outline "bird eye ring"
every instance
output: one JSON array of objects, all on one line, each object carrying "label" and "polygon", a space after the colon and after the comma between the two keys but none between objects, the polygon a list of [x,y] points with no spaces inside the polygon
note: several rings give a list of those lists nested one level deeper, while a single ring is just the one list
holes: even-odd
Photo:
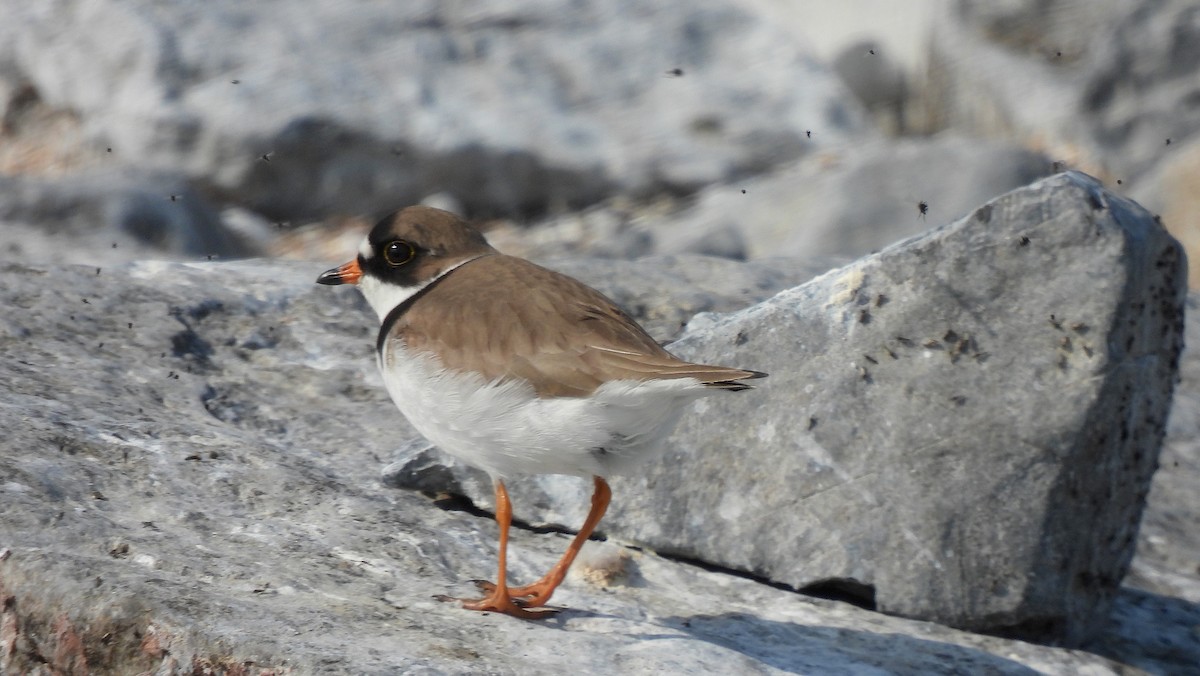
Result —
[{"label": "bird eye ring", "polygon": [[399,267],[409,262],[415,257],[416,251],[412,244],[402,240],[394,240],[386,245],[383,252],[385,261],[392,267]]}]

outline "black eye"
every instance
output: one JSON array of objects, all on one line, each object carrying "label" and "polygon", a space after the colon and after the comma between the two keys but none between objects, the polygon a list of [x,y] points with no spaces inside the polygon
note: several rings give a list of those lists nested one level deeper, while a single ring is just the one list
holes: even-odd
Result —
[{"label": "black eye", "polygon": [[398,267],[407,263],[415,256],[415,248],[408,242],[401,240],[394,240],[386,245],[383,252],[385,261],[392,267]]}]

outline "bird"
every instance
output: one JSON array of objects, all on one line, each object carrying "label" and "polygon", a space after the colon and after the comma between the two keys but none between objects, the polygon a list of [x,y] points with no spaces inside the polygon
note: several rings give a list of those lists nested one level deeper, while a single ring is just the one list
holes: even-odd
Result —
[{"label": "bird", "polygon": [[[426,206],[410,206],[379,220],[362,242],[353,260],[319,275],[317,284],[356,285],[381,322],[376,341],[376,359],[389,397],[416,430],[443,451],[485,471],[492,479],[499,532],[497,582],[478,581],[482,598],[437,598],[461,602],[463,608],[529,619],[543,618],[560,610],[546,605],[611,503],[610,476],[627,473],[655,452],[691,403],[706,395],[752,389],[745,381],[767,376],[759,371],[691,363],[670,354],[612,300],[578,280],[494,249],[482,234],[453,213]],[[590,513],[560,560],[539,581],[523,586],[507,586],[507,546],[513,510],[504,480],[527,474],[561,474],[593,479]]]}]

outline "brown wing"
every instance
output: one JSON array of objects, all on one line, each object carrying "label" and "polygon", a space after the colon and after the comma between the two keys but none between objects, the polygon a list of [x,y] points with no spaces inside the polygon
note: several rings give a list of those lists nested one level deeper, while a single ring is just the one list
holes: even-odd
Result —
[{"label": "brown wing", "polygon": [[487,379],[520,378],[533,382],[539,396],[586,396],[606,381],[617,379],[644,380],[692,377],[717,388],[745,389],[750,386],[735,381],[766,375],[751,371],[686,363],[670,354],[604,295],[576,280],[515,257],[492,255],[466,264],[450,273],[410,306],[390,329],[391,335],[402,339],[411,350],[439,352],[444,365],[453,370],[481,372]]}]

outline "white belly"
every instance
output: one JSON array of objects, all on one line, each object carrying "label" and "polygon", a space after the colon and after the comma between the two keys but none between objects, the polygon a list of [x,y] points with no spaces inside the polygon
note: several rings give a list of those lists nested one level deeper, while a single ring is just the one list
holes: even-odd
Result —
[{"label": "white belly", "polygon": [[488,383],[479,375],[448,372],[433,357],[411,353],[395,344],[385,351],[387,363],[381,363],[382,378],[393,401],[416,429],[430,441],[451,454],[498,477],[526,474],[608,475],[622,473],[658,449],[690,402],[713,391],[694,379],[609,382],[586,398],[538,398],[530,385],[524,382]]}]

